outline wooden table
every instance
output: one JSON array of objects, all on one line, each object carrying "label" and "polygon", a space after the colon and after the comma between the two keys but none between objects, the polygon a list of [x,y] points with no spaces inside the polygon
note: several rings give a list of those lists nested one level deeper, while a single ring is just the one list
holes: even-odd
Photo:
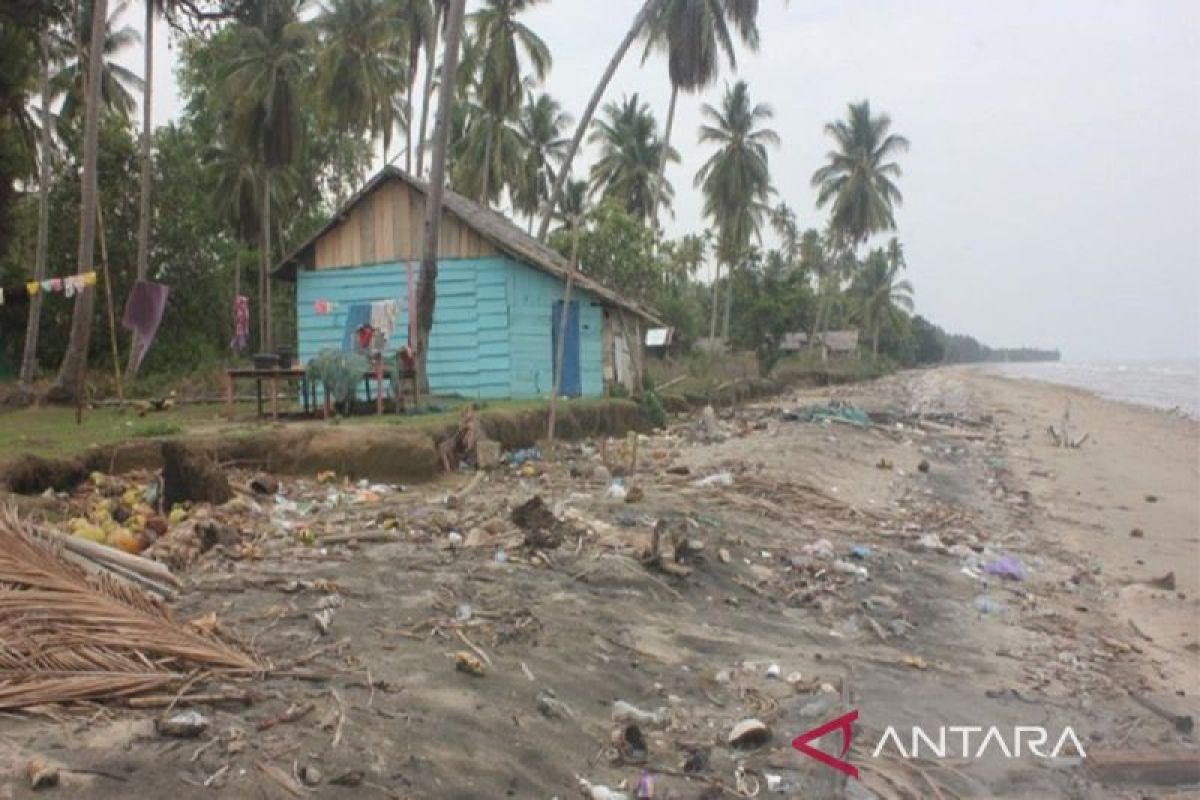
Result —
[{"label": "wooden table", "polygon": [[[264,415],[262,383],[267,380],[270,388],[270,407],[272,419],[278,421],[278,381],[299,381],[305,415],[318,409],[316,382],[308,380],[306,370],[299,367],[285,369],[230,368],[225,371],[225,385],[226,417],[232,421],[234,414],[235,383],[239,380],[254,380],[256,384],[257,411],[260,418]],[[384,414],[384,382],[390,377],[384,373],[382,358],[375,358],[370,369],[364,371],[363,378],[364,386],[368,399],[374,395],[377,414]],[[400,382],[410,381],[415,404],[417,396],[416,373],[411,370],[400,370],[397,375]],[[326,392],[323,407],[324,414],[327,418],[331,411],[331,399]],[[395,386],[397,413],[401,408],[402,386]],[[372,392],[371,380],[376,382],[376,390]]]},{"label": "wooden table", "polygon": [[263,399],[262,392],[263,382],[268,381],[270,388],[270,403],[272,419],[278,420],[278,384],[280,380],[300,382],[305,414],[317,405],[315,387],[307,378],[305,369],[298,367],[285,369],[230,368],[226,370],[225,385],[226,417],[232,421],[234,414],[235,381],[251,379],[256,383],[257,410],[259,418],[263,416]]}]

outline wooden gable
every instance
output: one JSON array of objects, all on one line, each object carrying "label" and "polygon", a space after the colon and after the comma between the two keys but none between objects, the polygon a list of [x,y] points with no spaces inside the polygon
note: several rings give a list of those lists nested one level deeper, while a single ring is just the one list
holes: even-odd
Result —
[{"label": "wooden gable", "polygon": [[[346,216],[314,242],[314,266],[317,270],[360,266],[381,263],[418,260],[421,255],[421,243],[424,220],[424,195],[401,180],[384,180],[346,212]],[[478,258],[499,255],[498,250],[451,211],[444,209],[439,232],[439,258]]]}]

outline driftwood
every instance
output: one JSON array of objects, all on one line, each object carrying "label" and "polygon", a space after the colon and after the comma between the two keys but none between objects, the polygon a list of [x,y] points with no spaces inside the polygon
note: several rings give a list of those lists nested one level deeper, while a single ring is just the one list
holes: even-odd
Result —
[{"label": "driftwood", "polygon": [[181,588],[182,584],[176,576],[163,564],[110,547],[77,537],[69,536],[47,528],[38,528],[34,531],[42,538],[69,551],[98,566],[116,573],[127,579],[142,579],[158,592],[167,587],[174,589]]},{"label": "driftwood", "polygon": [[1091,434],[1085,434],[1078,439],[1072,438],[1070,430],[1070,404],[1068,400],[1063,416],[1060,429],[1056,429],[1053,425],[1049,425],[1047,429],[1048,434],[1057,447],[1071,449],[1080,449],[1088,439]]}]

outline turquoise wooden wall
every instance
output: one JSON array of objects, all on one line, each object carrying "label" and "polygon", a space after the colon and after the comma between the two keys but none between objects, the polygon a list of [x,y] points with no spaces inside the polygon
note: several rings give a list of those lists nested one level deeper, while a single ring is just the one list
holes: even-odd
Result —
[{"label": "turquoise wooden wall", "polygon": [[[563,282],[546,274],[510,261],[509,280],[510,333],[512,361],[511,380],[511,397],[547,396],[553,389],[553,372],[552,317],[554,304],[563,300]],[[579,303],[581,382],[583,396],[599,396],[603,394],[602,336],[604,315],[593,294],[574,288],[571,299]]]},{"label": "turquoise wooden wall", "polygon": [[[437,298],[428,365],[432,392],[478,398],[533,397],[548,395],[554,385],[551,322],[553,303],[562,299],[563,282],[504,256],[478,259],[444,259],[438,267]],[[392,341],[398,345],[407,340],[407,266],[401,262],[350,268],[298,271],[297,284],[298,351],[302,365],[324,348],[340,349],[349,305],[391,299],[400,300],[401,312]],[[581,372],[583,395],[602,396],[602,312],[590,292],[573,291],[580,308]],[[313,308],[316,300],[336,301],[336,311],[318,316]]]}]

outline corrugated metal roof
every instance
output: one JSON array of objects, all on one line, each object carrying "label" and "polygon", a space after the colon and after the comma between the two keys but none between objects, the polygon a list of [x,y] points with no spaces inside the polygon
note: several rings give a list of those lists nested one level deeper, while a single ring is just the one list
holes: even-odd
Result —
[{"label": "corrugated metal roof", "polygon": [[[557,252],[519,228],[503,215],[446,188],[444,195],[443,206],[502,251],[535,268],[562,279],[571,271],[570,263]],[[271,275],[282,280],[293,280],[301,261],[309,257],[316,242],[343,220],[354,206],[388,179],[400,180],[423,194],[427,192],[427,183],[392,165],[388,165],[368,181],[333,217],[329,222],[275,266]],[[659,326],[665,325],[652,311],[606,287],[581,272],[575,272],[575,284],[611,304],[621,307]]]}]

